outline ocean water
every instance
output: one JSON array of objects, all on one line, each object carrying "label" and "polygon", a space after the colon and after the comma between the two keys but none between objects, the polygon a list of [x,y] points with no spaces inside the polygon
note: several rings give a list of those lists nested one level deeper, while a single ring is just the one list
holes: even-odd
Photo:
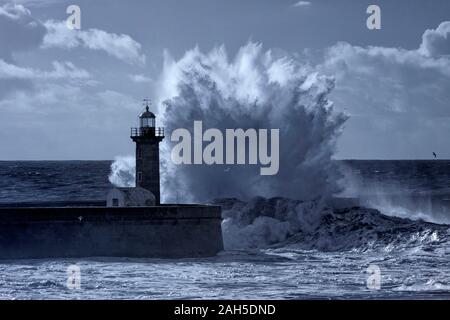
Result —
[{"label": "ocean water", "polygon": [[[318,204],[279,198],[269,199],[257,198],[246,201],[235,199],[216,200],[223,206],[224,224],[223,228],[226,250],[213,258],[172,260],[115,258],[104,258],[0,261],[0,299],[318,299],[374,298],[391,299],[450,299],[450,214],[446,206],[450,181],[450,161],[344,161],[339,163],[344,175],[342,196],[361,198],[362,207],[346,208],[335,210],[324,208],[317,212]],[[0,202],[103,200],[110,186],[108,179],[111,162],[0,162]],[[68,289],[67,284],[67,268],[75,263],[81,270],[81,289]],[[380,271],[380,289],[369,289],[367,267],[376,265]]]}]

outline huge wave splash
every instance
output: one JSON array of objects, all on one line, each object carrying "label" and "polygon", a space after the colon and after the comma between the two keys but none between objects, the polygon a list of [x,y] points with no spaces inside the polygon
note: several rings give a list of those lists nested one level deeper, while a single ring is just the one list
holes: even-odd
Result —
[{"label": "huge wave splash", "polygon": [[[259,176],[259,167],[246,165],[174,165],[171,161],[170,152],[175,143],[168,136],[161,146],[162,201],[175,203],[213,201],[223,207],[223,234],[226,249],[243,249],[265,247],[280,243],[301,243],[304,249],[337,250],[348,249],[380,242],[388,245],[402,238],[401,232],[409,227],[410,231],[403,236],[432,243],[447,235],[443,230],[438,231],[431,225],[384,216],[375,210],[356,208],[337,213],[326,207],[326,200],[341,189],[338,182],[342,176],[336,163],[332,161],[337,139],[347,118],[344,114],[335,111],[328,97],[334,86],[334,79],[321,75],[295,58],[285,55],[274,54],[271,50],[264,51],[261,44],[249,43],[240,49],[234,58],[230,59],[224,47],[215,48],[208,53],[202,53],[199,48],[190,49],[180,60],[174,60],[166,53],[163,73],[159,82],[159,120],[169,134],[176,128],[185,128],[192,131],[193,121],[201,120],[205,128],[217,128],[224,131],[228,128],[276,128],[280,130],[280,170],[277,176]],[[133,184],[132,162],[129,157],[116,158],[109,181],[115,184],[128,186]]]},{"label": "huge wave splash", "polygon": [[[348,116],[334,110],[332,102],[327,98],[334,87],[334,79],[319,74],[298,60],[287,55],[274,54],[271,50],[264,51],[261,44],[249,43],[240,49],[234,58],[230,60],[224,46],[215,48],[208,53],[202,53],[198,47],[188,51],[177,62],[166,53],[163,71],[158,86],[159,123],[165,127],[168,134],[161,148],[162,197],[165,202],[200,202],[221,197],[236,197],[248,199],[254,196],[281,196],[295,199],[310,200],[328,197],[339,190],[337,182],[341,174],[331,159],[335,151],[336,141]],[[256,165],[176,165],[172,163],[170,153],[176,142],[170,141],[170,133],[177,128],[185,128],[192,131],[194,121],[202,121],[204,128],[217,128],[223,132],[227,129],[280,129],[280,172],[274,176],[261,176]],[[120,170],[129,164],[115,163],[109,180],[117,185],[130,185]],[[115,162],[124,161],[124,157]]]}]

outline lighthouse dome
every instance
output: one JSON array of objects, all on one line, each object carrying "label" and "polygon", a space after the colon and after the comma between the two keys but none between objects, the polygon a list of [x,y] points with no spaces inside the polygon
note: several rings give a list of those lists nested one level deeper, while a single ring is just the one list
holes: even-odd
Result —
[{"label": "lighthouse dome", "polygon": [[145,111],[140,114],[139,117],[139,118],[143,119],[144,118],[156,118],[154,112],[153,114],[150,110],[149,112],[149,107],[147,106]]}]

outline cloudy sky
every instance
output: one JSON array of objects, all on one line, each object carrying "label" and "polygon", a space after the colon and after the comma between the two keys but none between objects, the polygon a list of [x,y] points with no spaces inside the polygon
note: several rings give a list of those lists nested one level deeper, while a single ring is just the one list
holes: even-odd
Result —
[{"label": "cloudy sky", "polygon": [[[446,0],[370,0],[313,0],[309,1],[273,0],[151,0],[96,0],[76,1],[36,0],[0,1],[0,160],[34,159],[112,159],[118,155],[133,154],[133,146],[129,137],[129,128],[135,124],[143,96],[158,100],[158,85],[165,57],[181,58],[186,51],[196,46],[205,52],[223,44],[231,57],[250,41],[260,43],[265,49],[290,54],[312,66],[320,73],[336,77],[336,86],[331,95],[337,110],[345,111],[350,117],[339,141],[337,158],[375,159],[428,159],[434,150],[442,158],[450,158],[450,2]],[[366,9],[371,4],[380,5],[382,15],[382,30],[368,30],[366,26]],[[81,30],[68,30],[65,24],[67,6],[75,4],[81,7]]]}]

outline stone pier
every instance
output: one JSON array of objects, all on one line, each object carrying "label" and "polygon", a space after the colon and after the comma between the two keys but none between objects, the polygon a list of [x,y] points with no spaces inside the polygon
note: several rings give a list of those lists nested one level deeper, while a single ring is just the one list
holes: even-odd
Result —
[{"label": "stone pier", "polygon": [[118,208],[82,206],[56,207],[22,207],[18,206],[0,207],[0,259],[107,257],[168,258],[203,257],[213,256],[223,249],[223,243],[221,229],[221,207],[204,205],[162,205],[151,207],[126,207]]}]

